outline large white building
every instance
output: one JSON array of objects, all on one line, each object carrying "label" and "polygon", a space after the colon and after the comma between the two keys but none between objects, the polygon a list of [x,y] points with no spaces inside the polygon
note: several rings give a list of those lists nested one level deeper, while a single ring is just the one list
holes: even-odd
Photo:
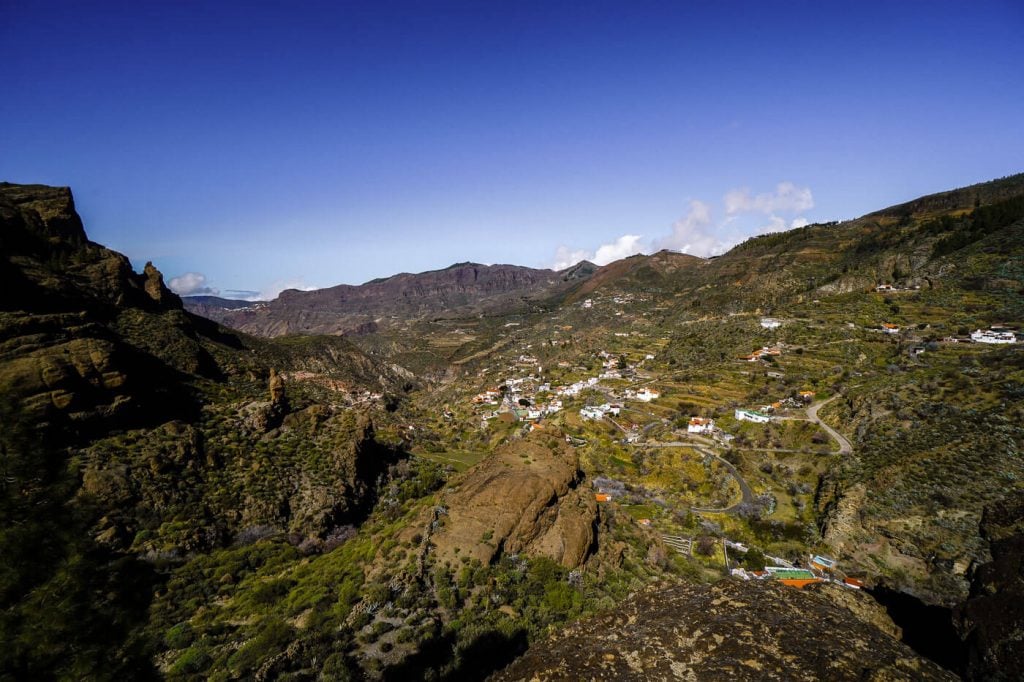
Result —
[{"label": "large white building", "polygon": [[757,411],[741,409],[736,409],[734,415],[738,421],[751,421],[757,423],[767,423],[771,421],[771,417],[767,415]]},{"label": "large white building", "polygon": [[775,329],[781,326],[781,321],[777,319],[773,318],[769,318],[761,318],[760,324],[763,328],[770,329]]},{"label": "large white building", "polygon": [[1016,337],[1012,332],[1006,331],[984,330],[979,329],[971,333],[971,337],[972,341],[980,343],[997,344],[1011,344],[1017,341]]}]

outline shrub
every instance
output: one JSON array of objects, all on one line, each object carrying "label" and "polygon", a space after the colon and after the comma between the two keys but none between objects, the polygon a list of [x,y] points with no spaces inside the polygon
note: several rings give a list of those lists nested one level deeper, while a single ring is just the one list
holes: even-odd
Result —
[{"label": "shrub", "polygon": [[207,645],[201,643],[192,646],[184,651],[174,662],[171,666],[169,672],[172,675],[192,675],[200,673],[208,667],[211,659],[209,649]]},{"label": "shrub", "polygon": [[698,538],[694,551],[703,556],[710,556],[714,553],[716,544],[715,539],[710,536],[705,535]]}]

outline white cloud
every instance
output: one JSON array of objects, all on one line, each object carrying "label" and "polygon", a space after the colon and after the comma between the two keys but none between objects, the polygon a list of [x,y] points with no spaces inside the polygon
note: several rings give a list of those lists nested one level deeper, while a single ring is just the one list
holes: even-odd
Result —
[{"label": "white cloud", "polygon": [[779,212],[799,212],[813,208],[814,204],[812,192],[809,187],[799,187],[791,182],[782,182],[777,185],[775,193],[764,193],[754,196],[748,188],[738,188],[727,193],[723,199],[727,215],[733,215],[746,212],[759,212],[767,214]]},{"label": "white cloud", "polygon": [[670,249],[697,256],[705,257],[722,253],[734,243],[722,237],[720,226],[715,226],[712,219],[711,206],[699,200],[691,200],[688,214],[673,224],[671,234],[657,241],[655,245],[656,249]]},{"label": "white cloud", "polygon": [[188,272],[179,276],[171,278],[168,283],[168,288],[175,293],[182,296],[197,295],[218,295],[220,291],[206,285],[206,277],[204,274],[195,272]]},{"label": "white cloud", "polygon": [[566,246],[559,246],[556,252],[552,270],[562,270],[586,259],[598,265],[604,265],[626,257],[648,251],[647,247],[643,244],[641,235],[626,234],[619,237],[613,242],[599,246],[594,252],[583,249],[573,250]]},{"label": "white cloud", "polygon": [[[774,192],[752,195],[748,188],[733,189],[723,197],[724,218],[716,221],[711,205],[697,199],[690,200],[687,213],[673,224],[670,234],[646,244],[639,235],[623,235],[613,242],[600,246],[596,250],[576,249],[564,245],[557,248],[552,269],[562,270],[586,259],[601,265],[638,253],[648,253],[654,250],[669,249],[701,257],[719,255],[749,237],[770,232],[780,232],[809,225],[808,219],[800,215],[788,221],[783,214],[800,212],[814,207],[813,196],[809,187],[799,187],[790,181],[777,184]],[[764,219],[750,213],[762,213],[768,216],[768,223],[759,226],[758,222]]]},{"label": "white cloud", "polygon": [[563,270],[591,257],[591,253],[585,250],[572,250],[568,247],[563,245],[557,248],[551,269],[558,271]]},{"label": "white cloud", "polygon": [[788,224],[784,218],[774,214],[769,217],[769,223],[758,228],[753,234],[761,234],[781,232],[806,226],[811,223],[804,217],[798,217],[791,220]]},{"label": "white cloud", "polygon": [[604,265],[620,259],[646,251],[645,247],[641,242],[641,236],[628,234],[620,237],[614,242],[600,246],[595,253],[593,262],[598,265]]}]

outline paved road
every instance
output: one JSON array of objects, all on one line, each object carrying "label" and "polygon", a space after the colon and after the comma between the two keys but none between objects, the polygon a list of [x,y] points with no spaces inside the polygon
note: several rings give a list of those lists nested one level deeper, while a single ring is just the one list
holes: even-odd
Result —
[{"label": "paved road", "polygon": [[837,395],[829,399],[812,404],[807,410],[807,414],[809,419],[817,424],[822,428],[839,444],[840,448],[839,454],[845,454],[847,455],[852,453],[852,446],[849,440],[818,418],[818,410],[825,405],[841,397]]},{"label": "paved road", "polygon": [[694,449],[703,454],[714,458],[720,462],[732,475],[739,485],[742,494],[742,498],[740,502],[725,508],[716,509],[714,508],[704,508],[692,507],[690,511],[700,512],[733,514],[737,512],[742,505],[754,502],[754,496],[751,489],[745,480],[731,463],[719,456],[715,453],[703,447],[694,447]]}]

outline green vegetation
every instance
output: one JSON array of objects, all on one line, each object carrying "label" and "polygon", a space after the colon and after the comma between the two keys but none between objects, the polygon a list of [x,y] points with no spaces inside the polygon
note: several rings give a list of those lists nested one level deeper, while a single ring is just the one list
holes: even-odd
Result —
[{"label": "green vegetation", "polygon": [[[733,565],[762,569],[769,555],[800,561],[810,552],[835,553],[842,567],[951,605],[966,596],[967,567],[986,561],[990,543],[978,530],[986,508],[1024,485],[1024,357],[1018,348],[949,342],[990,324],[1024,326],[1024,192],[1018,180],[837,223],[751,239],[724,257],[702,262],[670,252],[627,259],[553,293],[464,317],[404,319],[350,338],[308,336],[262,340],[231,333],[153,296],[153,281],[123,271],[112,253],[71,240],[52,254],[22,254],[35,296],[0,311],[5,354],[0,360],[0,556],[0,679],[308,679],[462,679],[486,675],[568,622],[615,606],[651,582],[716,580],[725,570],[724,539],[749,545],[747,554],[727,551]],[[578,460],[579,474],[568,481],[576,509],[550,504],[523,535],[546,533],[560,512],[576,514],[587,555],[564,566],[539,551],[521,549],[479,508],[468,542],[486,545],[494,561],[476,561],[465,544],[440,561],[438,530],[456,518],[446,501],[465,487],[474,466],[498,463],[487,480],[544,469],[544,456],[561,448]],[[504,405],[474,405],[473,396],[490,388],[509,395],[515,378],[531,385],[507,402],[535,407],[561,398],[562,409],[543,416],[539,435]],[[819,416],[854,443],[854,453],[842,456],[832,436],[808,418],[803,391],[831,401]],[[692,439],[685,429],[693,415],[714,419],[722,434]],[[735,420],[734,410],[774,406],[771,424]],[[615,419],[583,420],[581,407],[621,403]],[[617,372],[573,395],[558,389],[609,370]],[[532,447],[504,460],[494,453],[523,440]],[[272,368],[286,389],[284,398],[267,390]],[[740,359],[767,345],[779,352],[760,361]],[[652,403],[631,397],[643,387],[661,392]],[[777,330],[759,325],[768,314],[783,321]],[[120,272],[111,280],[89,281],[96,272]]]}]

